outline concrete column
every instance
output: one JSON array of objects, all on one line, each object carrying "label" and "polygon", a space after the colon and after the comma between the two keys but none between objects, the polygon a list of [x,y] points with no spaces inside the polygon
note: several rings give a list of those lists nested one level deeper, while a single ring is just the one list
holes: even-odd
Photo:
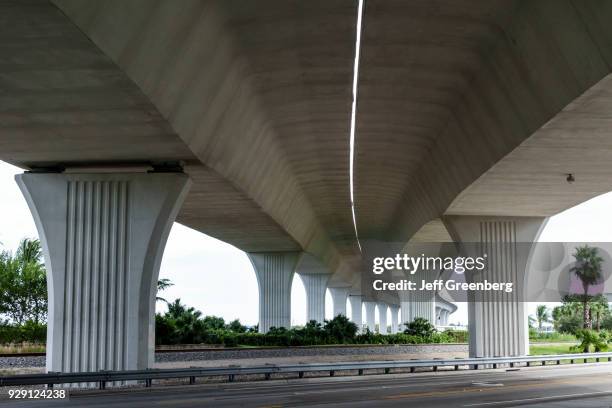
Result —
[{"label": "concrete column", "polygon": [[400,300],[401,316],[401,321],[399,325],[400,332],[406,329],[405,324],[411,322],[412,310],[412,305],[411,296],[410,292],[406,291],[398,291],[398,295]]},{"label": "concrete column", "polygon": [[394,334],[399,332],[399,313],[400,307],[397,305],[389,305],[391,313],[391,333]]},{"label": "concrete column", "polygon": [[494,294],[487,292],[472,293],[468,300],[469,350],[471,357],[511,356],[524,355],[528,352],[528,333],[524,302],[519,298],[523,282],[517,282],[523,277],[529,262],[532,246],[528,243],[534,243],[546,222],[545,218],[537,217],[448,216],[443,219],[452,238],[458,243],[474,243],[479,245],[461,246],[463,255],[481,256],[486,252],[488,267],[478,275],[466,275],[467,279],[475,282],[484,279],[495,282],[513,281],[516,289],[511,293],[504,294],[504,300],[491,299]]},{"label": "concrete column", "polygon": [[[435,325],[437,322],[435,311],[435,303],[434,299],[435,295],[434,291],[419,290],[410,292],[406,291],[397,291],[400,298],[400,305],[402,309],[402,324],[412,322],[415,318],[419,317],[427,319],[431,323]],[[413,278],[418,280],[420,283],[420,278]]]},{"label": "concrete column", "polygon": [[362,332],[363,330],[362,304],[362,295],[349,295],[349,300],[351,307],[351,321],[355,323],[358,327],[358,332]]},{"label": "concrete column", "polygon": [[375,332],[375,318],[376,306],[376,302],[370,301],[365,301],[363,303],[365,307],[365,319],[367,328],[372,332]]},{"label": "concrete column", "polygon": [[46,366],[47,371],[70,372],[108,370],[144,369],[153,364],[155,294],[160,263],[170,229],[190,186],[190,179],[183,173],[155,173],[45,174],[28,173],[16,176],[16,180],[32,212],[43,247],[48,283],[48,320]]},{"label": "concrete column", "polygon": [[346,287],[347,288],[341,287],[337,287],[333,288],[329,288],[332,297],[333,305],[333,316],[335,317],[339,315],[347,316],[347,299],[349,295],[350,288]]},{"label": "concrete column", "polygon": [[388,325],[387,320],[387,313],[388,305],[383,302],[379,302],[377,303],[379,315],[379,333],[383,334],[387,334]]},{"label": "concrete column", "polygon": [[303,274],[299,273],[300,277],[304,285],[306,293],[307,309],[307,321],[315,320],[320,323],[323,323],[325,318],[325,298],[327,285],[330,275],[328,274]]},{"label": "concrete column", "polygon": [[291,290],[294,274],[301,254],[298,252],[272,252],[268,253],[250,253],[248,254],[256,274],[257,278],[259,293],[259,331],[264,334],[272,327],[282,327],[289,328],[291,324]]}]

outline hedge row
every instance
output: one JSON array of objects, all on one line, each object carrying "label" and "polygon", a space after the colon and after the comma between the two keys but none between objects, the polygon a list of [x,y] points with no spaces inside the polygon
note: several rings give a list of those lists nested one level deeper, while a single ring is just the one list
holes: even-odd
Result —
[{"label": "hedge row", "polygon": [[19,343],[23,342],[38,343],[46,343],[46,333],[47,329],[46,324],[36,323],[29,321],[22,325],[0,324],[0,344]]}]

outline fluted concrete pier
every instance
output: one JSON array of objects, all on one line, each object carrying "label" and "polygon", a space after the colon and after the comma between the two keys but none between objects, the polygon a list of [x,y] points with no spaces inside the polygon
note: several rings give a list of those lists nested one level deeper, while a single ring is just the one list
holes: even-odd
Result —
[{"label": "fluted concrete pier", "polygon": [[323,323],[325,318],[325,301],[327,285],[330,274],[303,274],[299,273],[300,277],[304,285],[306,293],[307,313],[307,321],[315,320],[320,323]]},{"label": "fluted concrete pier", "polygon": [[339,315],[347,316],[347,300],[350,292],[350,288],[346,287],[334,287],[329,289],[332,297],[333,307],[333,316],[335,317]]},{"label": "fluted concrete pier", "polygon": [[43,247],[47,272],[49,298],[46,365],[47,371],[70,372],[113,370],[146,369],[153,364],[155,298],[157,278],[165,244],[173,222],[190,186],[190,179],[182,173],[168,174],[127,173],[95,174],[47,174],[27,173],[15,177],[32,212]]},{"label": "fluted concrete pier", "polygon": [[259,331],[264,334],[272,327],[282,327],[289,328],[291,323],[291,288],[296,268],[301,254],[298,252],[275,252],[271,253],[249,253],[248,255],[254,268],[257,277],[259,293]]}]

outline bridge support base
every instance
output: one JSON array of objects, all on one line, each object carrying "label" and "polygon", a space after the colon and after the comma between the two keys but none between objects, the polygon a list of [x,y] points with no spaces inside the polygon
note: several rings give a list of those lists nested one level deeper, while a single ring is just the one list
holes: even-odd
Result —
[{"label": "bridge support base", "polygon": [[328,279],[330,275],[325,273],[315,274],[299,274],[305,288],[306,293],[307,313],[307,322],[313,320],[323,324],[325,317],[325,299]]},{"label": "bridge support base", "polygon": [[366,301],[362,303],[365,305],[366,323],[367,327],[373,334],[375,331],[375,321],[376,303],[371,301]]},{"label": "bridge support base", "polygon": [[333,317],[340,315],[347,316],[347,299],[349,294],[350,288],[346,287],[332,287],[334,288],[329,288],[332,299],[333,305]]},{"label": "bridge support base", "polygon": [[362,332],[363,330],[362,302],[362,295],[349,295],[349,300],[351,308],[351,321],[355,323],[358,327],[358,332]]},{"label": "bridge support base", "polygon": [[477,275],[466,275],[466,279],[474,281],[513,282],[513,292],[500,295],[484,291],[468,294],[469,350],[470,357],[516,356],[526,355],[528,351],[528,332],[524,301],[524,278],[533,245],[540,233],[547,219],[539,217],[447,216],[444,221],[453,239],[461,244],[463,256],[481,257],[486,256],[486,268]]},{"label": "bridge support base", "polygon": [[271,327],[282,327],[289,328],[291,323],[291,288],[295,271],[300,257],[300,252],[276,252],[274,253],[249,253],[248,255],[254,268],[257,277],[259,292],[259,330],[262,334],[268,332]]},{"label": "bridge support base", "polygon": [[59,173],[53,174],[27,173],[15,177],[34,217],[43,248],[48,277],[48,317],[46,371],[77,372],[108,370],[144,369],[153,364],[155,294],[159,268],[168,235],[190,185],[188,177],[181,173],[101,173],[87,174]]}]

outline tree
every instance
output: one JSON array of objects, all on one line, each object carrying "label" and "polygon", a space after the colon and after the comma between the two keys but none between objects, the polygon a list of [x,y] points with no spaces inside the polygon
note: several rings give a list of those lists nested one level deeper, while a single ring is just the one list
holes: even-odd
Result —
[{"label": "tree", "polygon": [[[157,293],[158,293],[174,285],[168,278],[162,278],[164,279],[159,279],[157,282]],[[156,296],[156,301],[161,301],[167,304],[168,304],[168,302],[165,298],[158,296]]]},{"label": "tree", "polygon": [[235,333],[243,333],[247,332],[247,327],[241,324],[239,320],[237,319],[236,319],[232,321],[225,327],[229,330]]},{"label": "tree", "polygon": [[591,328],[591,324],[588,292],[590,286],[600,281],[602,276],[601,267],[603,260],[598,254],[598,249],[586,245],[581,247],[576,248],[576,251],[573,255],[576,260],[576,265],[571,268],[570,272],[577,276],[581,281],[583,288],[583,327],[587,329]]},{"label": "tree", "polygon": [[435,331],[434,327],[427,319],[420,317],[416,317],[413,321],[405,324],[406,328],[403,332],[406,334],[418,336],[425,338],[432,336]]},{"label": "tree", "polygon": [[323,329],[329,337],[339,343],[343,343],[348,342],[354,340],[356,334],[358,329],[357,325],[349,320],[345,315],[339,314],[330,320],[326,320]]},{"label": "tree", "polygon": [[534,317],[531,315],[529,315],[528,318],[528,323],[529,329],[531,329],[535,330],[535,328],[533,327],[536,321],[535,317]]},{"label": "tree", "polygon": [[538,305],[536,309],[536,318],[538,325],[538,330],[541,331],[542,329],[542,324],[550,321],[550,318],[548,308],[544,305]]},{"label": "tree", "polygon": [[607,335],[604,333],[598,333],[593,330],[587,329],[579,329],[575,334],[576,338],[582,342],[575,346],[570,347],[570,352],[580,352],[589,353],[591,346],[593,347],[595,352],[602,352],[607,351],[608,347],[607,342]]},{"label": "tree", "polygon": [[609,315],[609,308],[607,300],[605,296],[600,295],[595,297],[589,302],[590,306],[589,305],[590,310],[591,320],[595,323],[597,332],[601,330],[601,324],[604,319]]},{"label": "tree", "polygon": [[14,256],[8,251],[0,252],[0,313],[16,324],[21,325],[28,321],[32,321],[38,324],[46,321],[47,311],[47,284],[45,267],[42,261],[42,250],[40,240],[22,239]]},{"label": "tree", "polygon": [[187,343],[201,343],[206,332],[204,322],[200,318],[202,314],[201,312],[192,307],[187,307],[180,302],[180,299],[176,299],[173,303],[168,303],[168,311],[164,317],[172,322],[167,326],[173,326],[175,330],[174,338],[178,339],[178,342],[186,344]]}]

